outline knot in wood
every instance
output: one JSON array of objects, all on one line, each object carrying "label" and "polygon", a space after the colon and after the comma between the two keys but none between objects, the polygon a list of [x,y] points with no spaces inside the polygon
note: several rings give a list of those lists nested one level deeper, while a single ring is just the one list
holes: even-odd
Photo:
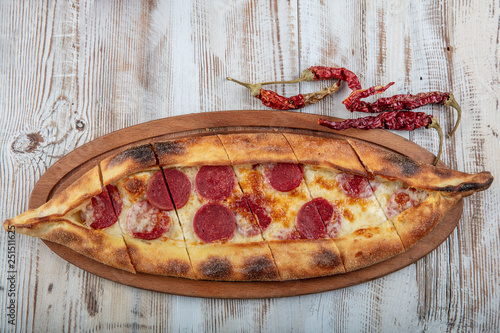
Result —
[{"label": "knot in wood", "polygon": [[12,151],[16,153],[30,153],[36,150],[40,143],[45,141],[38,131],[37,133],[24,133],[18,136],[14,141],[11,146]]}]

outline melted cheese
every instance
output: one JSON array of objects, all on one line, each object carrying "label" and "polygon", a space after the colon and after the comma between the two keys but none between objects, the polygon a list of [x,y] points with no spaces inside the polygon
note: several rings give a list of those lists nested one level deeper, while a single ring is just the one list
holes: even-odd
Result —
[{"label": "melted cheese", "polygon": [[[188,244],[199,243],[203,241],[195,234],[193,223],[194,217],[199,209],[210,201],[198,194],[195,183],[196,175],[200,168],[201,167],[182,167],[177,169],[185,174],[191,183],[191,192],[190,197],[186,205],[177,210],[177,211],[185,238]],[[263,241],[260,232],[253,236],[244,236],[241,231],[245,230],[251,222],[249,220],[249,216],[239,213],[233,209],[230,208],[233,202],[242,198],[243,194],[238,185],[236,185],[231,196],[222,202],[217,202],[225,206],[235,213],[236,225],[234,234],[230,241],[232,243],[245,243],[259,241]]]},{"label": "melted cheese", "polygon": [[254,200],[263,207],[271,218],[271,223],[263,232],[263,238],[267,240],[276,239],[284,239],[289,238],[289,235],[296,231],[296,219],[298,212],[303,205],[311,200],[304,181],[296,188],[287,192],[281,192],[274,189],[269,183],[264,175],[264,171],[265,165],[251,166],[253,165],[236,165],[234,169],[244,193],[252,200]]},{"label": "melted cheese", "polygon": [[[151,171],[140,172],[126,177],[115,182],[123,202],[122,210],[118,217],[119,223],[118,223],[123,233],[127,237],[134,237],[127,227],[127,219],[130,209],[134,203],[141,201],[146,200],[146,187],[149,180],[160,169],[150,170]],[[170,211],[168,212],[171,222],[170,229],[159,238],[151,241],[161,241],[167,239],[182,240],[184,239],[181,227],[180,226],[175,211]],[[151,223],[147,221],[148,217],[135,221],[134,228],[138,228],[135,232],[143,232],[139,230],[151,231],[146,226]]]},{"label": "melted cheese", "polygon": [[348,235],[359,229],[378,225],[386,221],[387,219],[374,195],[364,198],[354,198],[347,195],[339,188],[336,178],[341,172],[336,170],[316,167],[309,165],[304,165],[304,177],[312,197],[317,198],[321,197],[325,199],[335,206],[340,211],[341,217],[340,229],[336,237]]},{"label": "melted cheese", "polygon": [[[390,201],[392,197],[396,192],[404,190],[408,188],[408,185],[400,181],[390,181],[385,179],[381,177],[376,177],[374,180],[370,181],[375,195],[388,219],[392,218],[400,213],[391,208]],[[404,209],[408,209],[417,204],[425,200],[429,195],[429,191],[419,189],[415,189],[411,191],[404,191],[408,194],[411,204],[405,205]]]}]

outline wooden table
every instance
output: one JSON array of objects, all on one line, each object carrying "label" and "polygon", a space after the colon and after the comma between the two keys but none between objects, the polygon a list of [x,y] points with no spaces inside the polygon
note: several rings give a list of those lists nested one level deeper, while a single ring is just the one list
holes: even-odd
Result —
[{"label": "wooden table", "polygon": [[[445,141],[443,160],[451,168],[471,173],[487,170],[500,179],[499,37],[500,7],[498,2],[422,1],[380,1],[354,5],[349,1],[277,1],[133,1],[125,2],[97,1],[1,2],[0,7],[0,183],[0,221],[26,211],[30,194],[37,180],[56,161],[79,146],[118,129],[156,119],[178,115],[221,110],[267,109],[244,88],[225,80],[226,76],[252,82],[294,78],[311,65],[344,66],[358,74],[363,87],[396,82],[386,95],[438,90],[452,91],[465,112],[457,135]],[[462,219],[453,233],[441,246],[420,261],[383,278],[349,288],[304,296],[272,299],[235,300],[186,297],[141,290],[106,280],[74,267],[53,253],[38,239],[20,236],[9,242],[8,233],[0,232],[0,331],[138,331],[156,328],[165,331],[410,331],[500,331],[500,204],[500,187],[496,180],[490,189],[466,199]],[[340,102],[350,93],[345,85],[337,94],[300,112],[349,118],[360,116],[348,113]],[[439,142],[434,131],[420,130],[400,134],[435,153]],[[422,111],[435,115],[447,132],[452,127],[457,115],[449,108],[428,105]],[[270,87],[287,96],[319,90],[327,84],[318,82]],[[8,322],[15,315],[15,326]],[[13,252],[16,261],[10,266]]]}]

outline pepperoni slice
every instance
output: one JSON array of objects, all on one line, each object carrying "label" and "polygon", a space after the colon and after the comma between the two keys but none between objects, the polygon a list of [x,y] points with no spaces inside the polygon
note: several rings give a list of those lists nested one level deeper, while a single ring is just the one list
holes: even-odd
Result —
[{"label": "pepperoni slice", "polygon": [[234,234],[236,223],[233,213],[226,207],[217,203],[210,203],[201,207],[194,216],[193,223],[194,231],[199,238],[205,242],[210,243],[222,240],[228,240],[232,238]]},{"label": "pepperoni slice", "polygon": [[198,193],[205,198],[216,201],[223,201],[231,195],[236,185],[236,178],[231,168],[227,166],[202,166],[196,176],[195,182]]},{"label": "pepperoni slice", "polygon": [[298,230],[302,236],[308,239],[315,239],[325,237],[326,233],[326,229],[322,219],[319,213],[314,200],[311,200],[302,206],[298,213],[297,218],[297,226]]},{"label": "pepperoni slice", "polygon": [[315,205],[321,217],[325,223],[331,220],[334,212],[334,208],[332,204],[331,204],[325,199],[321,197],[319,197],[312,200],[312,201]]},{"label": "pepperoni slice", "polygon": [[278,163],[276,164],[272,164],[267,167],[265,171],[266,178],[267,178],[271,186],[278,191],[283,192],[287,192],[297,188],[300,184],[303,178],[303,172],[301,168],[296,164],[288,163]]},{"label": "pepperoni slice", "polygon": [[257,218],[262,231],[264,230],[270,225],[271,221],[271,217],[269,216],[264,208],[253,200],[249,199],[247,199],[250,207],[252,211],[256,216]]},{"label": "pepperoni slice", "polygon": [[169,211],[173,210],[174,208],[169,192],[162,175],[161,171],[158,171],[152,176],[148,182],[146,192],[146,196],[149,202],[154,206],[159,209]]},{"label": "pepperoni slice", "polygon": [[372,189],[369,182],[367,178],[355,175],[343,173],[337,176],[337,180],[341,189],[347,195],[354,198],[366,198],[370,197],[373,193]]},{"label": "pepperoni slice", "polygon": [[176,208],[179,209],[186,205],[189,200],[191,193],[191,183],[186,175],[182,172],[178,170],[174,169],[167,169],[163,171],[171,194]]},{"label": "pepperoni slice", "polygon": [[109,227],[117,222],[117,218],[115,214],[110,196],[106,187],[104,187],[101,193],[93,197],[92,196],[90,207],[89,207],[87,216],[84,217],[90,221],[91,221],[90,226],[95,229],[103,229]]},{"label": "pepperoni slice", "polygon": [[106,188],[110,196],[111,200],[116,216],[119,216],[122,210],[123,202],[120,194],[116,186],[112,185],[107,185]]},{"label": "pepperoni slice", "polygon": [[127,218],[127,226],[134,237],[146,240],[151,240],[159,238],[162,235],[169,230],[171,224],[170,222],[170,218],[167,212],[160,210],[147,201],[141,201],[134,204],[130,209]]},{"label": "pepperoni slice", "polygon": [[340,230],[341,222],[341,216],[337,208],[325,199],[320,197],[312,200],[315,204],[322,219],[325,225],[326,229],[326,233],[329,237],[333,238],[337,235]]}]

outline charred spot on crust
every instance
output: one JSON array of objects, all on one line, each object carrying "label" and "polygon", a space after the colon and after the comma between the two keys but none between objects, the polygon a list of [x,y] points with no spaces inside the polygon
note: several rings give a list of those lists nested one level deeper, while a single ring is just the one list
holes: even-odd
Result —
[{"label": "charred spot on crust", "polygon": [[168,155],[181,155],[185,153],[186,149],[186,145],[184,142],[174,141],[166,141],[164,142],[159,142],[155,144],[155,149],[157,153],[159,156]]},{"label": "charred spot on crust", "polygon": [[400,169],[402,174],[406,177],[410,177],[420,172],[421,168],[417,163],[408,157],[406,156],[395,153],[391,154],[389,154],[386,158],[389,163],[392,163],[397,165]]},{"label": "charred spot on crust", "polygon": [[162,263],[157,265],[157,269],[160,273],[165,274],[171,276],[183,276],[189,271],[190,267],[191,266],[182,260],[174,259],[172,260],[171,260],[167,263]]},{"label": "charred spot on crust", "polygon": [[314,256],[314,261],[315,265],[321,268],[328,269],[332,269],[337,267],[342,264],[341,263],[340,257],[332,251],[328,249],[322,249],[321,251],[317,252]]},{"label": "charred spot on crust", "polygon": [[272,260],[268,258],[264,257],[254,257],[256,258],[251,258],[246,261],[244,265],[243,274],[246,280],[269,280],[276,279],[278,276],[277,270],[276,270]]},{"label": "charred spot on crust", "polygon": [[205,277],[218,280],[223,279],[229,277],[232,273],[233,268],[230,262],[226,259],[221,258],[217,257],[211,257],[199,265],[199,270]]},{"label": "charred spot on crust", "polygon": [[140,165],[148,166],[156,164],[156,159],[153,151],[150,145],[143,145],[141,146],[135,147],[128,149],[111,159],[109,166],[119,165],[120,164],[127,160],[131,160]]},{"label": "charred spot on crust", "polygon": [[140,179],[134,177],[130,177],[125,180],[123,184],[123,188],[129,193],[134,195],[137,196],[143,193],[146,189],[146,184]]}]

